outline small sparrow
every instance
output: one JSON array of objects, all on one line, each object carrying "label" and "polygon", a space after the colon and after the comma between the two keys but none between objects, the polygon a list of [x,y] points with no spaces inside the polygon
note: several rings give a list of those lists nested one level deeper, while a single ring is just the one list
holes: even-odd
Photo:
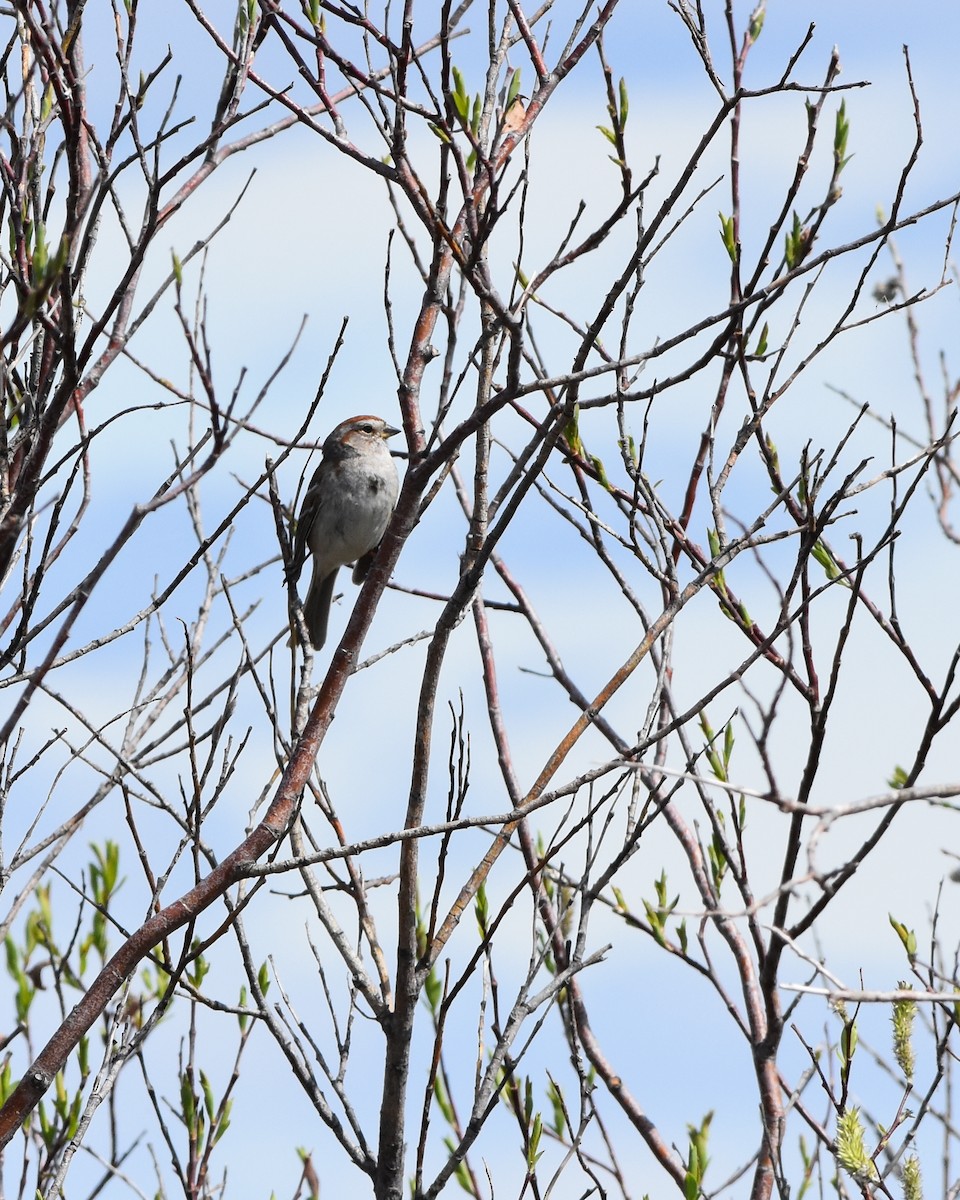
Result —
[{"label": "small sparrow", "polygon": [[526,116],[527,97],[523,95],[516,95],[501,116],[500,131],[502,135],[519,130]]},{"label": "small sparrow", "polygon": [[378,416],[360,415],[338,424],[322,445],[322,460],[314,474],[304,499],[296,528],[292,560],[286,575],[294,583],[299,579],[308,551],[313,555],[312,575],[304,606],[304,617],[312,645],[318,650],[324,645],[336,576],[340,567],[355,562],[353,582],[362,583],[395,507],[399,490],[398,473],[385,441],[399,432]]}]

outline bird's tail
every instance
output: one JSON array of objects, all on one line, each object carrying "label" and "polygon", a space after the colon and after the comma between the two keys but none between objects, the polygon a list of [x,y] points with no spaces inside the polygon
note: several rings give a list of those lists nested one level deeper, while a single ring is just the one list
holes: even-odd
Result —
[{"label": "bird's tail", "polygon": [[313,574],[303,608],[305,621],[312,645],[318,651],[324,644],[326,639],[329,615],[338,568],[319,578],[315,561]]}]

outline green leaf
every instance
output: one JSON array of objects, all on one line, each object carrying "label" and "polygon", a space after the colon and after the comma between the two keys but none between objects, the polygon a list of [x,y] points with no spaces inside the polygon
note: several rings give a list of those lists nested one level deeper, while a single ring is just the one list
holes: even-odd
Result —
[{"label": "green leaf", "polygon": [[438,1106],[444,1119],[449,1125],[453,1126],[455,1121],[455,1117],[452,1105],[447,1094],[446,1089],[441,1076],[438,1073],[434,1080],[434,1096]]},{"label": "green leaf", "polygon": [[617,141],[616,136],[612,130],[605,126],[597,125],[596,127],[604,136],[609,142],[615,146],[617,145]]},{"label": "green leaf", "polygon": [[798,215],[794,210],[792,225],[785,235],[785,248],[784,255],[787,268],[791,270],[798,266],[806,256],[812,242],[811,229],[803,226]]},{"label": "green leaf", "polygon": [[611,485],[602,461],[597,455],[590,455],[590,461],[597,473],[598,481],[605,490],[611,491]]},{"label": "green leaf", "polygon": [[[719,536],[716,530],[707,528],[707,536],[711,559],[716,559],[721,553],[722,548],[720,542]],[[712,585],[721,596],[727,596],[727,589],[724,570],[722,568],[715,571],[713,576]]]},{"label": "green leaf", "polygon": [[211,1147],[217,1143],[224,1135],[227,1131],[230,1125],[230,1116],[232,1109],[232,1100],[228,1100],[224,1104],[222,1113],[211,1131],[210,1143]]},{"label": "green leaf", "polygon": [[196,1101],[189,1072],[184,1072],[181,1078],[180,1090],[181,1114],[184,1124],[189,1131],[194,1131],[196,1119]]},{"label": "green leaf", "polygon": [[909,929],[895,918],[892,914],[888,914],[890,924],[893,927],[901,941],[911,961],[916,957],[917,951],[917,941],[915,932]]},{"label": "green leaf", "polygon": [[850,127],[845,108],[845,100],[842,100],[836,115],[835,125],[834,144],[833,148],[836,174],[840,173],[852,157],[847,155],[848,140]]},{"label": "green leaf", "polygon": [[528,1170],[532,1171],[542,1154],[538,1152],[542,1131],[542,1120],[541,1116],[538,1112],[534,1119],[527,1154],[527,1164]]},{"label": "green leaf", "polygon": [[579,432],[579,407],[577,404],[574,408],[573,413],[564,430],[564,438],[568,446],[571,453],[576,456],[583,457],[585,450]]},{"label": "green leaf", "polygon": [[686,1194],[694,1200],[699,1196],[704,1176],[709,1160],[707,1152],[709,1129],[713,1114],[711,1110],[704,1118],[699,1128],[692,1125],[687,1125],[689,1144],[687,1168],[684,1187]]},{"label": "green leaf", "polygon": [[454,90],[452,94],[455,109],[462,123],[466,126],[469,118],[470,104],[462,72],[455,65],[452,69],[454,84]]},{"label": "green leaf", "polygon": [[15,1001],[15,1009],[18,1023],[26,1025],[28,1020],[29,1013],[36,991],[25,974],[21,974],[18,980]]},{"label": "green leaf", "polygon": [[193,987],[199,989],[204,979],[209,972],[210,968],[210,962],[201,954],[198,953],[187,973],[187,977]]},{"label": "green leaf", "polygon": [[79,1039],[77,1055],[80,1073],[83,1080],[87,1078],[90,1072],[89,1057],[89,1048],[90,1044],[88,1036],[84,1036]]},{"label": "green leaf", "polygon": [[79,1089],[75,1094],[72,1102],[69,1108],[65,1124],[65,1136],[67,1140],[72,1140],[74,1137],[78,1128],[83,1100],[83,1093]]},{"label": "green leaf", "polygon": [[204,1105],[209,1118],[213,1121],[215,1110],[215,1101],[211,1085],[205,1072],[201,1069],[199,1073],[200,1081],[204,1099]]},{"label": "green leaf", "polygon": [[775,472],[779,474],[779,457],[777,448],[775,443],[770,435],[766,433],[765,438],[765,444],[770,458],[771,464]]},{"label": "green leaf", "polygon": [[551,1105],[553,1114],[551,1129],[558,1137],[563,1137],[566,1127],[566,1121],[562,1095],[554,1080],[550,1079],[547,1090],[547,1095]]},{"label": "green leaf", "polygon": [[758,358],[762,358],[766,353],[768,346],[768,338],[769,328],[768,323],[765,322],[760,334],[757,344],[754,350],[753,355]]},{"label": "green leaf", "polygon": [[891,789],[898,790],[905,788],[908,784],[909,777],[907,771],[901,766],[897,765],[888,781],[888,785]]},{"label": "green leaf", "polygon": [[858,1032],[856,1022],[852,1020],[846,1020],[842,1028],[838,1050],[841,1065],[848,1071],[858,1044]]},{"label": "green leaf", "polygon": [[475,903],[475,912],[477,923],[481,938],[486,938],[488,931],[488,925],[489,911],[488,902],[485,887],[482,883],[477,892]]},{"label": "green leaf", "polygon": [[508,85],[504,106],[504,112],[507,110],[520,93],[521,75],[521,69],[518,68],[513,71]]},{"label": "green leaf", "polygon": [[629,110],[629,102],[626,82],[623,76],[619,81],[619,103],[620,107],[619,120],[621,130],[626,126]]},{"label": "green leaf", "polygon": [[5,945],[7,969],[8,972],[14,980],[19,980],[23,973],[20,964],[19,953],[13,940],[8,934],[5,940]]},{"label": "green leaf", "polygon": [[826,544],[822,540],[818,540],[812,550],[813,557],[823,568],[828,579],[832,581],[838,579],[843,575],[840,568]]},{"label": "green leaf", "polygon": [[435,969],[432,966],[425,981],[425,992],[428,1005],[431,1011],[436,1014],[438,1011],[442,996],[443,986],[441,978]]},{"label": "green leaf", "polygon": [[733,216],[726,217],[721,211],[719,214],[721,225],[721,234],[723,243],[732,262],[736,263],[737,259],[737,250],[735,232],[735,224]]}]

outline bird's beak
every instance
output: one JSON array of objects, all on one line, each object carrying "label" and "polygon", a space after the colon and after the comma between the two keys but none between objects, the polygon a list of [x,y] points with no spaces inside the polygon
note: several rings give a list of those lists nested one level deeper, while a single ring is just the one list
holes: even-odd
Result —
[{"label": "bird's beak", "polygon": [[402,431],[385,423],[381,436],[384,440],[388,439],[400,433]]}]

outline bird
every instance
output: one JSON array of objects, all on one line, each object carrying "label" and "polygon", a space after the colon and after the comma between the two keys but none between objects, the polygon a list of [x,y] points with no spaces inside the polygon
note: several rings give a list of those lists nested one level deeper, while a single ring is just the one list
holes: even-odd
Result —
[{"label": "bird", "polygon": [[293,585],[298,581],[308,553],[313,554],[312,575],[303,608],[305,622],[312,646],[319,650],[325,643],[335,580],[340,567],[354,562],[353,583],[362,584],[396,504],[399,491],[398,473],[385,441],[400,432],[379,416],[360,414],[342,422],[328,436],[322,445],[322,459],[313,476],[301,506],[287,578]]}]

